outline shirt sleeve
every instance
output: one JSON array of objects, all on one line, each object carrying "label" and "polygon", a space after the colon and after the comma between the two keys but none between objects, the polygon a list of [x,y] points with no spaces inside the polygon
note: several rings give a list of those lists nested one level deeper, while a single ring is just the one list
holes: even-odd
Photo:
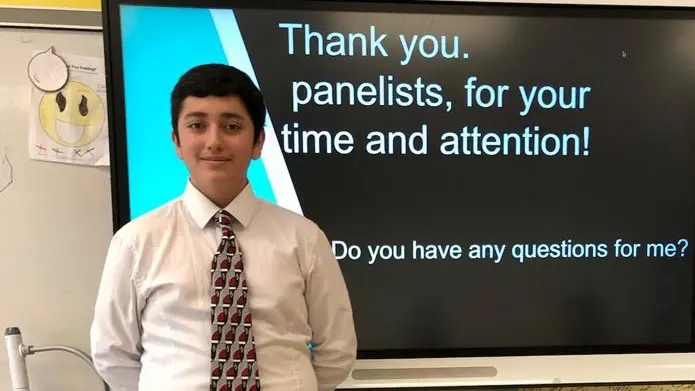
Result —
[{"label": "shirt sleeve", "polygon": [[313,364],[317,379],[319,391],[333,390],[349,376],[356,359],[357,340],[356,335],[351,304],[346,285],[339,265],[332,251],[331,245],[323,232],[318,230],[313,252],[310,257],[313,261],[307,280],[306,296],[308,308],[309,320],[313,335],[312,340],[312,348]]},{"label": "shirt sleeve", "polygon": [[140,320],[141,302],[138,298],[134,274],[135,254],[132,248],[122,235],[117,234],[113,238],[108,250],[96,301],[93,320],[90,331],[92,360],[97,371],[104,381],[109,384],[112,391],[137,391],[139,382],[141,349],[140,342]]}]

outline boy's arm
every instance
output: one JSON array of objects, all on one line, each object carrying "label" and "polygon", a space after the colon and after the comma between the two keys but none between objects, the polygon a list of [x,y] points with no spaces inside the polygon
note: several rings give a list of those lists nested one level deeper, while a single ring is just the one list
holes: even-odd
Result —
[{"label": "boy's arm", "polygon": [[141,303],[138,299],[134,269],[136,257],[133,250],[121,235],[116,234],[110,244],[104,267],[95,305],[94,316],[90,332],[92,357],[96,370],[113,391],[137,391],[140,371],[140,323]]},{"label": "boy's arm", "polygon": [[313,363],[317,379],[319,391],[333,390],[349,376],[356,359],[357,341],[350,299],[340,267],[332,251],[331,245],[323,232],[318,230],[313,250],[310,256],[312,261],[307,281],[306,295],[310,325],[313,333],[312,344]]}]

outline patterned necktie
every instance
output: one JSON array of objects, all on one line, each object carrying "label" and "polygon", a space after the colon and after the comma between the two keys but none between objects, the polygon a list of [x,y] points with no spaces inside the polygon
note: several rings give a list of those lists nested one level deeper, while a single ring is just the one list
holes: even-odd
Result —
[{"label": "patterned necktie", "polygon": [[212,285],[211,310],[212,331],[211,344],[211,376],[210,391],[260,391],[260,380],[256,363],[255,350],[250,309],[247,305],[248,290],[245,277],[241,250],[237,245],[236,238],[231,226],[233,217],[226,211],[219,211],[214,217],[222,232],[222,239],[212,261],[211,276]]}]

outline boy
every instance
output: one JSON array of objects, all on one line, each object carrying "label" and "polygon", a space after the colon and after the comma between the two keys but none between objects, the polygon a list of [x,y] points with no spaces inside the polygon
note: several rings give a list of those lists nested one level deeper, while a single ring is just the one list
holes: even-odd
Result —
[{"label": "boy", "polygon": [[126,224],[115,234],[110,245],[97,298],[91,333],[92,354],[96,368],[114,391],[209,390],[304,391],[333,389],[348,376],[356,358],[356,339],[350,300],[338,263],[322,230],[305,217],[255,197],[246,175],[250,160],[260,158],[264,137],[265,104],[262,95],[246,74],[229,65],[209,64],[192,68],[181,77],[171,94],[172,138],[178,157],[182,159],[191,175],[182,196]]}]

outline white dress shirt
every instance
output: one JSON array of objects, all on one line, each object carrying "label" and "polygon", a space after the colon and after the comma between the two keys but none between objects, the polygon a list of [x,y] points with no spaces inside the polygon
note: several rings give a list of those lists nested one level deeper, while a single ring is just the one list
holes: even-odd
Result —
[{"label": "white dress shirt", "polygon": [[[212,218],[218,208],[189,182],[182,196],[128,223],[115,234],[110,245],[96,302],[91,334],[92,356],[97,370],[113,391],[209,391],[211,369],[210,278],[211,261],[221,235]],[[349,374],[356,358],[356,338],[351,305],[343,277],[328,240],[321,229],[311,221],[302,216],[256,197],[248,185],[226,209],[236,220],[233,226],[244,257],[262,391],[319,391],[335,389]]]}]

